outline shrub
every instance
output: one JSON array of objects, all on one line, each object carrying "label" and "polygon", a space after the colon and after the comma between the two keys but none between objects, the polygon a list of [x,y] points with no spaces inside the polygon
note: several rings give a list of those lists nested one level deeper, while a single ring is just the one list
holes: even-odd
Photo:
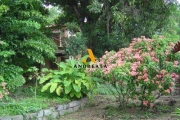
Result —
[{"label": "shrub", "polygon": [[[106,64],[107,68],[103,68],[99,73],[103,73],[101,78],[106,82],[106,81],[113,85],[119,93],[117,97],[118,97],[121,104],[124,108],[129,98],[136,99],[140,100],[142,109],[148,108],[153,106],[153,102],[161,96],[172,93],[174,89],[175,80],[179,77],[176,73],[180,71],[180,67],[178,61],[180,58],[180,54],[172,54],[171,50],[174,45],[172,42],[172,40],[166,39],[162,36],[158,38],[156,35],[155,39],[148,39],[143,36],[140,38],[134,38],[132,42],[128,48],[123,48],[116,52],[113,51],[109,52],[106,51],[105,53],[97,64]],[[95,70],[89,70],[93,72],[98,70],[94,69]]]},{"label": "shrub", "polygon": [[0,96],[1,99],[3,94],[4,96],[9,94],[8,90],[6,89],[15,89],[15,88],[20,86],[24,84],[25,82],[25,80],[23,76],[22,75],[22,68],[19,67],[12,64],[11,61],[11,56],[15,55],[15,52],[13,51],[8,51],[5,49],[9,46],[8,45],[6,42],[0,41],[0,67],[1,65],[0,70],[0,94],[1,98]]},{"label": "shrub", "polygon": [[62,94],[70,96],[72,98],[80,98],[84,95],[87,95],[94,86],[93,78],[90,77],[85,74],[84,69],[74,67],[76,66],[74,65],[81,65],[83,64],[79,61],[73,60],[68,60],[65,62],[61,62],[58,64],[57,65],[59,66],[59,70],[50,70],[44,69],[43,71],[47,74],[43,76],[40,80],[40,84],[45,83],[46,83],[42,88],[41,92],[42,91],[43,92],[49,89],[50,87],[50,93],[56,92],[56,94],[60,96]]}]

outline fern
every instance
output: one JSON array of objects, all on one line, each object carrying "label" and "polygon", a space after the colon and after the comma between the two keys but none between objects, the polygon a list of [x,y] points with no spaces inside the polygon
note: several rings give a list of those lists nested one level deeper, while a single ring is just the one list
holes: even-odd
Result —
[{"label": "fern", "polygon": [[99,94],[104,95],[111,95],[116,94],[114,95],[118,94],[116,90],[112,85],[108,84],[98,84],[96,92]]}]

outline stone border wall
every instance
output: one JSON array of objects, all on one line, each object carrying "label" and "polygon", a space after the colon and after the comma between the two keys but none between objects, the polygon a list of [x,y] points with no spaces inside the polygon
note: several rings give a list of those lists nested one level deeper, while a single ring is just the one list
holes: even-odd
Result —
[{"label": "stone border wall", "polygon": [[46,120],[50,119],[52,120],[56,118],[58,118],[63,115],[67,113],[75,112],[76,111],[83,107],[84,107],[88,100],[87,98],[81,98],[83,99],[73,101],[67,104],[59,105],[58,105],[55,107],[51,107],[47,109],[40,110],[39,112],[33,113],[28,113],[24,115],[20,115],[10,116],[0,117],[0,120]]}]

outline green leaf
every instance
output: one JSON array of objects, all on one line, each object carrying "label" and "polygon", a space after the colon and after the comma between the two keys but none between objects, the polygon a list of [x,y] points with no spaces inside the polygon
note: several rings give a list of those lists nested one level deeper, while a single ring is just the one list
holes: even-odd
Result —
[{"label": "green leaf", "polygon": [[90,55],[86,55],[81,58],[81,63],[83,60],[87,60],[87,59],[89,56]]},{"label": "green leaf", "polygon": [[71,69],[67,72],[70,74],[74,73],[74,71],[75,70]]},{"label": "green leaf", "polygon": [[89,83],[84,80],[83,82],[82,80],[83,85],[86,86],[87,89],[91,88],[90,87],[90,83]]},{"label": "green leaf", "polygon": [[78,99],[79,98],[82,96],[81,92],[76,92],[75,95]]},{"label": "green leaf", "polygon": [[42,70],[43,74],[44,72],[48,72],[50,71],[46,68],[43,68]]},{"label": "green leaf", "polygon": [[53,77],[53,75],[54,74],[50,73],[49,74],[41,78],[39,82],[41,84]]},{"label": "green leaf", "polygon": [[69,73],[68,69],[67,71],[63,70],[64,71],[60,71],[59,74],[62,75]]},{"label": "green leaf", "polygon": [[72,86],[68,85],[70,86],[65,86],[65,94],[71,93],[69,92],[72,90]]},{"label": "green leaf", "polygon": [[47,90],[51,84],[52,83],[48,83],[42,87],[41,92],[43,92]]},{"label": "green leaf", "polygon": [[70,85],[72,81],[68,80],[70,81],[66,80],[64,82],[64,86],[69,86]]},{"label": "green leaf", "polygon": [[52,81],[50,82],[57,82],[55,83],[59,82],[58,83],[64,82],[60,79],[54,78],[50,80]]},{"label": "green leaf", "polygon": [[75,82],[80,88],[81,86],[81,84],[82,80],[75,80]]},{"label": "green leaf", "polygon": [[70,94],[71,99],[73,96],[74,98],[75,93],[73,90]]},{"label": "green leaf", "polygon": [[86,76],[86,77],[83,78],[87,81],[90,81],[91,79],[91,78]]},{"label": "green leaf", "polygon": [[71,65],[73,68],[76,63],[76,60],[72,59],[71,61],[70,59]]},{"label": "green leaf", "polygon": [[100,82],[102,80],[100,78],[94,77],[93,76],[93,81]]},{"label": "green leaf", "polygon": [[60,86],[58,86],[58,88],[56,90],[57,95],[61,96],[60,95],[62,89],[64,89]]},{"label": "green leaf", "polygon": [[81,87],[76,84],[73,84],[73,87],[76,92],[80,92],[81,88]]},{"label": "green leaf", "polygon": [[58,75],[62,73],[59,71],[54,71],[54,74],[58,76],[59,76],[61,75]]},{"label": "green leaf", "polygon": [[61,62],[59,66],[60,66],[60,68],[66,69],[66,64],[63,62]]},{"label": "green leaf", "polygon": [[53,78],[56,78],[58,79],[62,76],[60,75],[53,75]]},{"label": "green leaf", "polygon": [[58,83],[51,83],[50,92],[50,93],[54,92],[54,91],[57,87]]},{"label": "green leaf", "polygon": [[83,73],[78,72],[74,75],[79,76],[83,78],[85,77],[85,74]]}]

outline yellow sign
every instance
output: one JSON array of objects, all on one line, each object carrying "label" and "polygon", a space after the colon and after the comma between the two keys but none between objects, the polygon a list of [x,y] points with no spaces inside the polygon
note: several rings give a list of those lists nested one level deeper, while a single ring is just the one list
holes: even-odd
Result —
[{"label": "yellow sign", "polygon": [[[88,56],[91,60],[94,64],[96,60],[96,58],[94,56],[94,55],[91,49],[87,49],[89,56]],[[86,61],[86,59],[84,59],[81,61],[85,63]]]}]

